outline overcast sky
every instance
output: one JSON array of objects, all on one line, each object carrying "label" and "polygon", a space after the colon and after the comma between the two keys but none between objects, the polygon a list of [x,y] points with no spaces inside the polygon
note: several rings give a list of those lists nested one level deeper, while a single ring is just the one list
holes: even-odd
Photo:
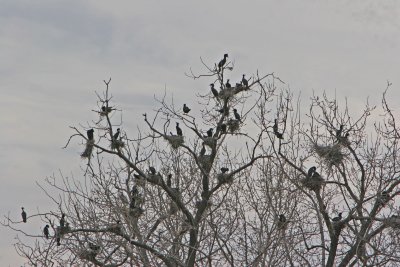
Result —
[{"label": "overcast sky", "polygon": [[[195,93],[205,93],[208,89],[209,80],[192,81],[183,74],[191,68],[201,71],[200,57],[210,64],[219,61],[224,53],[228,53],[238,69],[238,81],[242,72],[247,74],[275,72],[294,92],[301,93],[304,103],[312,93],[321,94],[325,91],[341,99],[348,98],[352,108],[362,107],[368,97],[377,104],[388,79],[394,84],[389,96],[394,108],[400,109],[400,1],[375,1],[370,0],[300,1],[197,1],[112,1],[0,0],[0,126],[0,214],[20,219],[20,206],[25,206],[28,212],[45,207],[47,201],[35,183],[61,171],[67,175],[81,176],[79,167],[84,164],[79,157],[80,147],[76,142],[66,150],[61,149],[72,132],[67,126],[83,124],[96,117],[90,110],[96,108],[95,90],[100,92],[103,88],[102,80],[111,77],[114,99],[124,111],[125,130],[133,129],[142,112],[155,108],[153,96],[162,94],[165,88],[179,101],[193,102]],[[12,245],[15,233],[0,227],[0,266],[20,266],[22,262],[14,251]],[[21,227],[39,233],[43,225],[32,223]]]}]

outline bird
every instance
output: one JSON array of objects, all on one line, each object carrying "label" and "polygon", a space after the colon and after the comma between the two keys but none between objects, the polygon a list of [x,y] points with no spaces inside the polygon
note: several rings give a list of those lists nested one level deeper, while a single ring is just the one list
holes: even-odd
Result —
[{"label": "bird", "polygon": [[232,87],[230,83],[229,84],[229,79],[227,79],[226,85],[225,83],[226,88],[231,88]]},{"label": "bird", "polygon": [[120,132],[120,128],[117,128],[117,130],[115,134],[113,135],[113,139],[116,140],[117,140],[117,139],[119,136]]},{"label": "bird", "polygon": [[104,113],[108,113],[112,111],[112,107],[101,106],[103,107],[101,108]]},{"label": "bird", "polygon": [[227,129],[227,125],[224,123],[220,125],[221,133],[226,133]]},{"label": "bird", "polygon": [[176,127],[177,135],[179,136],[183,136],[183,134],[182,130],[179,126],[179,124],[180,123],[176,122]]},{"label": "bird", "polygon": [[47,240],[49,237],[49,225],[48,224],[44,227],[43,231],[44,235],[46,238]]},{"label": "bird", "polygon": [[168,174],[167,179],[167,186],[170,187],[172,186],[172,174]]},{"label": "bird", "polygon": [[333,222],[337,222],[341,221],[342,217],[342,213],[339,213],[338,216],[333,218],[332,220]]},{"label": "bird", "polygon": [[95,129],[89,129],[91,130],[87,130],[87,134],[88,140],[93,140],[94,138],[94,134],[93,136],[94,130]]},{"label": "bird", "polygon": [[316,170],[316,168],[317,167],[313,166],[310,168],[309,169],[307,174],[309,174],[306,176],[311,177],[312,177]]},{"label": "bird", "polygon": [[156,169],[154,167],[150,166],[149,169],[150,173],[153,175],[157,174],[156,173]]},{"label": "bird", "polygon": [[205,144],[203,142],[202,144],[202,148],[200,152],[200,156],[204,156],[206,152]]},{"label": "bird", "polygon": [[60,240],[61,238],[59,236],[56,238],[57,246],[60,246],[61,245]]},{"label": "bird", "polygon": [[219,70],[224,66],[226,62],[226,58],[228,57],[228,54],[224,54],[224,58],[218,63],[218,66]]},{"label": "bird", "polygon": [[284,214],[280,214],[279,217],[279,222],[285,223],[287,220]]},{"label": "bird", "polygon": [[278,124],[277,119],[274,120],[273,131],[275,136],[279,139],[283,139],[283,134],[281,133],[279,133],[278,128]]},{"label": "bird", "polygon": [[248,81],[245,77],[245,74],[243,74],[242,79],[242,84],[246,87],[248,87]]},{"label": "bird", "polygon": [[336,129],[336,137],[339,138],[340,138],[344,127],[344,125],[340,125],[340,127],[337,131]]},{"label": "bird", "polygon": [[237,113],[237,109],[233,109],[235,118],[237,121],[241,121],[241,118],[238,112]]},{"label": "bird", "polygon": [[187,114],[192,110],[185,104],[183,104],[183,111],[186,115]]},{"label": "bird", "polygon": [[213,128],[210,128],[207,132],[207,136],[210,137],[212,137],[213,133]]},{"label": "bird", "polygon": [[216,110],[220,113],[228,116],[229,114],[229,107],[223,107],[223,108]]},{"label": "bird", "polygon": [[210,84],[211,90],[214,96],[214,97],[218,97],[219,95],[218,91],[214,88],[214,84]]},{"label": "bird", "polygon": [[27,215],[24,209],[24,207],[20,208],[22,209],[22,213],[21,214],[23,222],[26,223],[27,221]]},{"label": "bird", "polygon": [[229,171],[229,169],[225,167],[224,167],[220,168],[220,169],[223,174]]},{"label": "bird", "polygon": [[65,225],[65,215],[63,212],[60,220],[60,227],[64,227]]},{"label": "bird", "polygon": [[88,242],[88,246],[91,251],[95,257],[96,255],[97,257],[97,255],[101,248],[99,245],[94,244],[90,242]]}]

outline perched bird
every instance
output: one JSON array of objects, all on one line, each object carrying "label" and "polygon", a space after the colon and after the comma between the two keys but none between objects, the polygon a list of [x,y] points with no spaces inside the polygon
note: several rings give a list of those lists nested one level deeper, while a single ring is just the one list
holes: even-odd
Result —
[{"label": "perched bird", "polygon": [[213,128],[211,128],[206,132],[208,137],[212,137],[213,133]]},{"label": "perched bird", "polygon": [[384,205],[390,200],[390,196],[388,191],[382,191],[380,194],[379,199],[380,203]]},{"label": "perched bird", "polygon": [[117,140],[117,139],[119,136],[120,132],[120,128],[117,128],[117,130],[115,134],[113,135],[113,139],[116,140]]},{"label": "perched bird", "polygon": [[316,167],[314,166],[310,168],[309,167],[308,173],[308,177],[312,177],[316,171]]},{"label": "perched bird", "polygon": [[285,227],[287,224],[287,220],[284,214],[280,214],[277,222],[277,227],[280,229],[286,228]]},{"label": "perched bird", "polygon": [[58,246],[60,246],[61,245],[60,241],[61,239],[59,235],[56,239],[57,245]]},{"label": "perched bird", "polygon": [[204,156],[206,152],[205,144],[203,142],[202,144],[202,148],[200,152],[200,156]]},{"label": "perched bird", "polygon": [[101,108],[103,113],[110,113],[112,111],[112,107],[101,106],[103,107]]},{"label": "perched bird", "polygon": [[222,125],[221,123],[220,130],[221,128],[221,133],[226,133],[227,129],[227,125],[224,123]]},{"label": "perched bird", "polygon": [[227,79],[226,85],[225,83],[226,88],[231,88],[232,87],[230,83],[229,84],[229,79]]},{"label": "perched bird", "polygon": [[88,244],[89,249],[90,249],[94,256],[98,256],[97,255],[101,248],[99,245],[94,244],[90,242]]},{"label": "perched bird", "polygon": [[150,166],[149,169],[150,173],[153,175],[157,174],[156,173],[156,169],[154,167]]},{"label": "perched bird", "polygon": [[182,130],[179,126],[179,124],[180,123],[176,122],[176,131],[178,136],[183,136],[183,134]]},{"label": "perched bird", "polygon": [[243,74],[242,78],[242,82],[243,86],[248,87],[248,81],[245,77],[245,74]]},{"label": "perched bird", "polygon": [[287,220],[284,214],[280,214],[279,217],[279,222],[285,223]]},{"label": "perched bird", "polygon": [[94,134],[93,136],[94,130],[95,129],[89,129],[91,130],[87,130],[87,134],[88,140],[93,140],[94,138]]},{"label": "perched bird", "polygon": [[60,227],[64,227],[65,225],[65,215],[63,212],[60,220]]},{"label": "perched bird", "polygon": [[183,111],[186,115],[187,114],[192,110],[185,104],[183,104]]},{"label": "perched bird", "polygon": [[237,113],[237,109],[233,109],[235,118],[237,121],[241,121],[241,118],[238,112]]},{"label": "perched bird", "polygon": [[274,120],[273,131],[275,136],[279,139],[283,139],[283,134],[281,133],[279,133],[278,128],[278,124],[277,119]]},{"label": "perched bird", "polygon": [[332,220],[333,222],[337,222],[341,221],[342,217],[342,213],[339,213],[338,216],[333,218]]},{"label": "perched bird", "polygon": [[167,186],[170,187],[172,186],[172,174],[168,174],[167,179]]},{"label": "perched bird", "polygon": [[228,168],[224,167],[220,168],[221,172],[224,173],[228,172],[230,170]]},{"label": "perched bird", "polygon": [[49,237],[49,225],[46,225],[43,230],[44,235],[46,238],[47,240]]},{"label": "perched bird", "polygon": [[340,125],[340,127],[337,131],[336,129],[336,137],[339,138],[340,138],[344,127],[344,125]]},{"label": "perched bird", "polygon": [[224,66],[226,62],[226,58],[228,57],[228,54],[224,54],[224,58],[218,63],[218,66],[219,70]]},{"label": "perched bird", "polygon": [[214,96],[214,97],[218,97],[219,95],[218,91],[216,91],[218,90],[214,88],[214,84],[210,84],[211,90]]},{"label": "perched bird", "polygon": [[223,107],[223,108],[216,110],[220,113],[228,116],[229,114],[229,107]]},{"label": "perched bird", "polygon": [[23,222],[26,223],[27,221],[27,215],[24,209],[24,207],[20,208],[22,209],[22,213],[21,214]]}]

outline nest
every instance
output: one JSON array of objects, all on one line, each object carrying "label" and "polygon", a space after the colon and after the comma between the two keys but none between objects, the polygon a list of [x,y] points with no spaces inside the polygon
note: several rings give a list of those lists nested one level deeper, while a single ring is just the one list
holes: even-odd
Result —
[{"label": "nest", "polygon": [[114,150],[122,148],[126,145],[125,144],[122,140],[112,140],[111,145],[111,149]]},{"label": "nest", "polygon": [[219,97],[225,99],[227,99],[233,96],[234,96],[235,92],[236,91],[232,88],[228,88],[221,90],[219,93]]},{"label": "nest", "polygon": [[98,255],[97,254],[95,251],[91,250],[83,250],[81,251],[80,251],[78,255],[79,255],[80,258],[85,260],[92,261],[96,259],[94,258]]},{"label": "nest", "polygon": [[160,184],[161,186],[162,182],[162,178],[160,174],[148,174],[147,178],[148,178],[149,181],[156,184]]},{"label": "nest", "polygon": [[177,213],[179,209],[179,208],[175,202],[171,200],[169,205],[170,207],[168,213],[171,215],[173,215]]},{"label": "nest", "polygon": [[209,155],[202,155],[204,156],[199,156],[199,162],[203,168],[207,170],[211,168],[211,156]]},{"label": "nest", "polygon": [[324,183],[324,179],[318,174],[316,175],[312,175],[314,176],[304,178],[301,182],[303,185],[305,187],[311,190],[315,191],[319,191]]},{"label": "nest", "polygon": [[68,233],[71,229],[68,222],[67,224],[66,222],[66,225],[62,227],[63,226],[57,226],[56,231],[57,231],[57,235],[61,236]]},{"label": "nest", "polygon": [[204,140],[204,144],[210,147],[213,147],[215,145],[216,141],[217,140],[212,137],[205,137]]},{"label": "nest", "polygon": [[394,215],[392,215],[392,216],[386,219],[385,219],[384,223],[390,227],[398,229],[400,229],[400,216]]},{"label": "nest", "polygon": [[227,124],[229,131],[232,133],[237,132],[235,131],[239,130],[240,124],[241,123],[237,120],[230,119]]},{"label": "nest", "polygon": [[108,229],[109,231],[114,233],[118,235],[121,235],[122,233],[122,228],[120,224],[115,224],[111,226]]},{"label": "nest", "polygon": [[92,152],[94,145],[94,140],[87,140],[84,152],[81,155],[82,158],[90,158],[92,154]]},{"label": "nest", "polygon": [[199,208],[203,205],[205,205],[206,209],[207,208],[211,207],[213,203],[212,202],[211,200],[206,201],[204,200],[200,200],[202,201],[197,201],[196,203],[196,207]]},{"label": "nest", "polygon": [[226,183],[232,184],[233,182],[233,176],[229,174],[225,173],[221,173],[217,175],[217,180],[218,178],[219,183],[223,184]]},{"label": "nest", "polygon": [[180,146],[184,144],[184,138],[185,137],[176,135],[172,135],[170,136],[165,136],[165,137],[172,147],[172,148],[176,149]]},{"label": "nest", "polygon": [[129,216],[134,217],[136,218],[141,216],[144,212],[144,210],[143,209],[139,207],[136,207],[132,209],[129,209]]},{"label": "nest", "polygon": [[317,155],[325,161],[328,166],[338,165],[344,161],[345,155],[342,153],[340,144],[336,144],[331,146],[326,146],[315,144],[314,145],[314,149]]}]

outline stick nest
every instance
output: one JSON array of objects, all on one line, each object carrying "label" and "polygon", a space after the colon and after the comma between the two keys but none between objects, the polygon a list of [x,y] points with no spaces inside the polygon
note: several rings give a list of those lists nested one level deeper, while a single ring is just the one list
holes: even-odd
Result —
[{"label": "stick nest", "polygon": [[184,138],[185,137],[176,135],[172,135],[170,136],[165,136],[165,138],[169,143],[173,149],[177,149],[180,146],[184,144]]},{"label": "stick nest", "polygon": [[233,175],[232,175],[225,173],[221,173],[217,175],[217,180],[218,178],[219,183],[223,184],[225,183],[232,184],[233,182]]},{"label": "stick nest", "polygon": [[339,144],[335,144],[330,146],[326,146],[315,144],[314,145],[314,150],[319,157],[330,167],[341,164],[344,160],[345,156],[341,150],[341,145]]},{"label": "stick nest", "polygon": [[112,140],[111,145],[111,149],[114,150],[122,148],[126,145],[125,144],[122,140]]},{"label": "stick nest", "polygon": [[230,119],[227,124],[228,128],[231,133],[233,133],[239,130],[240,126],[240,122],[237,120]]},{"label": "stick nest", "polygon": [[319,191],[324,183],[324,180],[318,173],[311,176],[312,177],[307,177],[301,180],[301,182],[303,185],[305,187],[313,191]]}]

